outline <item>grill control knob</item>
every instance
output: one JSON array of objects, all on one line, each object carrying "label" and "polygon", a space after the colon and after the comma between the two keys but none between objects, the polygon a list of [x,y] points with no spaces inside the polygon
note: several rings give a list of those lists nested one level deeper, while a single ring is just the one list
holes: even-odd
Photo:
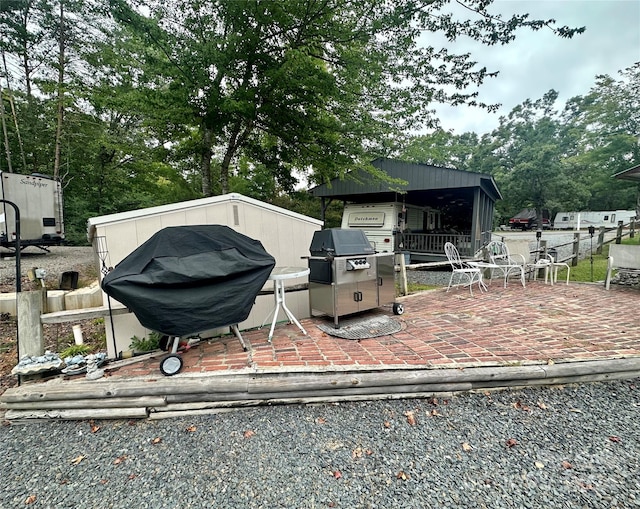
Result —
[{"label": "grill control knob", "polygon": [[353,259],[347,260],[347,264],[346,269],[350,271],[355,270],[361,270],[370,268],[370,264],[367,262],[366,258],[361,258],[357,259]]}]

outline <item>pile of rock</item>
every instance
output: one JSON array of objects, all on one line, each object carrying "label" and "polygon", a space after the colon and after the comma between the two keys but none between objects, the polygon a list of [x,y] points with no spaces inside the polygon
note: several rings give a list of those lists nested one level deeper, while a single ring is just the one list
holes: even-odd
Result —
[{"label": "pile of rock", "polygon": [[632,269],[620,269],[617,273],[611,280],[611,284],[615,284],[623,286],[627,286],[631,287],[640,288],[640,270]]},{"label": "pile of rock", "polygon": [[71,357],[66,357],[63,361],[57,353],[46,351],[44,355],[40,356],[23,356],[18,363],[12,370],[12,374],[25,376],[49,372],[54,372],[59,370],[64,374],[72,374],[87,373],[87,378],[91,378],[95,379],[102,376],[103,371],[98,369],[106,360],[107,354],[103,352],[92,354],[86,356],[78,355]]},{"label": "pile of rock", "polygon": [[12,370],[12,374],[17,375],[31,375],[60,369],[65,366],[64,362],[57,353],[46,351],[44,355],[40,356],[23,356],[18,363]]}]

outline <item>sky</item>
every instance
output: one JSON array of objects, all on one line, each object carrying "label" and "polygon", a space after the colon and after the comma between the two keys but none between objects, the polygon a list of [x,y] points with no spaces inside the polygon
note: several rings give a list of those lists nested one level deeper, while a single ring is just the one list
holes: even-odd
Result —
[{"label": "sky", "polygon": [[570,39],[558,38],[548,28],[533,32],[529,30],[520,31],[515,41],[508,45],[487,47],[473,41],[459,41],[454,44],[443,42],[451,51],[460,52],[469,51],[480,66],[486,66],[488,71],[499,71],[498,77],[489,79],[479,89],[481,100],[487,103],[502,103],[498,113],[490,113],[476,108],[437,106],[436,111],[443,128],[459,134],[469,131],[484,134],[498,126],[500,116],[507,115],[513,108],[527,99],[537,100],[552,88],[559,92],[558,109],[562,108],[568,99],[588,93],[595,83],[595,76],[603,74],[619,78],[618,72],[640,61],[640,0],[496,0],[491,9],[507,18],[512,14],[530,13],[530,19],[555,19],[558,26],[587,27],[585,32]]}]

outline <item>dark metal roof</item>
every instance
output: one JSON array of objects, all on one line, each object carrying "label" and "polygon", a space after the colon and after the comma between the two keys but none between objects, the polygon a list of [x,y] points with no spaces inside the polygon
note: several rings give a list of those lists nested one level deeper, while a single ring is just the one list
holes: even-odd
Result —
[{"label": "dark metal roof", "polygon": [[613,177],[619,179],[623,180],[627,180],[636,182],[640,182],[640,164],[631,168],[624,170],[613,175]]},{"label": "dark metal roof", "polygon": [[356,195],[367,195],[394,192],[404,192],[417,191],[474,188],[480,188],[495,201],[502,197],[492,176],[487,174],[476,173],[459,170],[382,158],[372,161],[373,166],[384,171],[391,178],[407,181],[407,185],[397,185],[374,178],[371,174],[361,171],[349,172],[343,180],[333,179],[330,184],[323,184],[310,189],[311,194],[318,197],[328,197],[340,199],[347,199]]}]

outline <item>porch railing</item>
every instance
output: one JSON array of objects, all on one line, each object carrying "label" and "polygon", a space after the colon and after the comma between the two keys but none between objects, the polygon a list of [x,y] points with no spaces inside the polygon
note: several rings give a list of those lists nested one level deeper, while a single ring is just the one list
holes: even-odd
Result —
[{"label": "porch railing", "polygon": [[398,234],[396,246],[402,245],[402,250],[419,253],[427,253],[444,255],[444,247],[445,243],[450,242],[456,246],[461,256],[466,257],[470,257],[474,255],[475,251],[472,246],[471,238],[471,234],[456,234],[412,233]]}]

